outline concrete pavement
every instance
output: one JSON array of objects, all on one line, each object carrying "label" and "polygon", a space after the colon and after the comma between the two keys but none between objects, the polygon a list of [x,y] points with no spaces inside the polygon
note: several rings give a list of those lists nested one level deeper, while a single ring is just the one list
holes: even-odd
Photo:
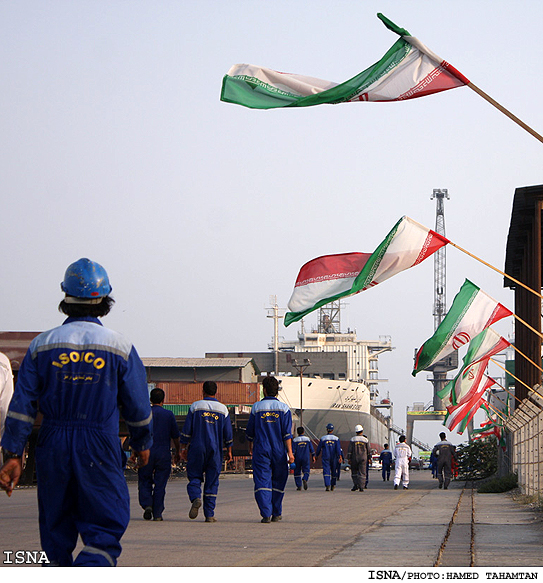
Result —
[{"label": "concrete pavement", "polygon": [[[221,479],[216,513],[217,523],[205,523],[201,513],[195,521],[188,518],[189,502],[186,493],[186,480],[180,478],[169,481],[163,522],[145,521],[137,502],[137,483],[130,481],[132,520],[122,541],[123,551],[118,566],[133,567],[169,566],[204,567],[412,567],[543,567],[543,524],[541,515],[515,502],[509,494],[479,494],[454,482],[447,491],[440,490],[428,471],[412,471],[409,490],[394,490],[391,482],[382,482],[379,472],[371,471],[369,488],[363,492],[351,492],[350,474],[344,472],[334,492],[325,492],[320,474],[316,471],[311,474],[308,491],[296,491],[291,476],[287,487],[281,523],[261,524],[253,493],[252,477],[248,475],[226,475]],[[4,566],[17,566],[5,560],[13,550],[40,550],[35,488],[17,489],[12,498],[0,497],[0,550]]]}]

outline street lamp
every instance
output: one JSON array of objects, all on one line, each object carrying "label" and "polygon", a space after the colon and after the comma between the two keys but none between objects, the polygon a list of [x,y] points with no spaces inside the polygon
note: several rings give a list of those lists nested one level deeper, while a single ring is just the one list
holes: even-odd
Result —
[{"label": "street lamp", "polygon": [[303,426],[303,373],[311,364],[309,359],[304,358],[303,363],[300,363],[296,360],[293,361],[293,366],[298,372],[300,376],[300,426]]}]

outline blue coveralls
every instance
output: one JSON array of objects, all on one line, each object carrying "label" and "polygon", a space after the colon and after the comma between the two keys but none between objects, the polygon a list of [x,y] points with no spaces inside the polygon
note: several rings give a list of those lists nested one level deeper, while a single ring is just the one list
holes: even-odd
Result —
[{"label": "blue coveralls", "polygon": [[[145,369],[134,347],[121,335],[102,326],[98,318],[68,318],[63,325],[37,336],[31,343],[20,368],[16,387],[8,412],[2,446],[13,453],[22,454],[39,408],[43,416],[36,452],[40,536],[43,549],[52,565],[72,566],[115,566],[121,551],[120,540],[129,523],[129,494],[123,471],[125,460],[119,438],[119,408],[131,434],[130,444],[137,452],[149,449],[152,444],[152,421]],[[72,556],[80,533],[84,546],[74,562]]]},{"label": "blue coveralls", "polygon": [[307,482],[309,478],[311,460],[315,453],[310,438],[304,435],[296,436],[292,441],[292,449],[295,460],[294,477],[295,483],[298,488],[302,488],[302,480]]},{"label": "blue coveralls", "polygon": [[204,399],[194,402],[189,409],[181,434],[181,443],[190,443],[187,459],[187,475],[189,482],[187,486],[187,492],[191,502],[198,498],[202,499],[201,490],[204,481],[203,504],[204,517],[213,517],[215,508],[219,484],[219,476],[222,468],[223,454],[223,447],[230,447],[233,441],[232,426],[227,407],[211,396],[206,396]]},{"label": "blue coveralls", "polygon": [[292,418],[289,406],[274,397],[266,397],[253,405],[251,411],[246,429],[246,438],[253,442],[252,462],[255,499],[262,517],[281,516],[282,512],[282,504],[285,488],[288,478],[288,462],[285,441],[292,438],[291,430],[292,424]]},{"label": "blue coveralls", "polygon": [[393,456],[392,452],[387,449],[381,452],[380,456],[380,460],[382,464],[382,477],[383,481],[389,481],[390,479],[391,467]]},{"label": "blue coveralls", "polygon": [[340,456],[342,456],[342,452],[339,439],[336,435],[328,434],[321,437],[317,449],[316,454],[317,458],[322,451],[322,463],[324,483],[326,487],[335,486],[340,470]]},{"label": "blue coveralls", "polygon": [[152,507],[153,518],[160,518],[164,510],[164,503],[167,483],[171,472],[171,439],[180,438],[180,433],[173,413],[159,405],[153,405],[151,409],[153,418],[153,444],[150,450],[149,463],[138,470],[138,486],[139,502],[142,508]]}]

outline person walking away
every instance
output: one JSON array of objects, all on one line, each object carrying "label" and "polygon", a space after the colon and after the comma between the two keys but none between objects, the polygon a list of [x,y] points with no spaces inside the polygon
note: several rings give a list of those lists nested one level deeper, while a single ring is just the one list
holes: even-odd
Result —
[{"label": "person walking away", "polygon": [[153,444],[150,450],[149,463],[138,469],[138,493],[140,506],[144,509],[143,519],[147,520],[162,521],[167,483],[171,473],[172,464],[171,443],[175,446],[174,463],[178,463],[180,459],[180,434],[173,412],[163,408],[165,396],[164,390],[155,387],[150,394],[150,398],[153,421]]},{"label": "person walking away", "polygon": [[368,467],[367,463],[371,453],[369,442],[366,436],[363,435],[363,427],[360,425],[355,425],[355,431],[356,435],[351,438],[348,449],[347,458],[351,468],[351,473],[353,484],[351,491],[363,491],[366,486],[367,472]]},{"label": "person walking away", "polygon": [[389,481],[390,479],[391,468],[393,457],[393,455],[389,448],[389,444],[384,444],[384,448],[379,457],[380,461],[382,465],[382,477],[383,481]]},{"label": "person walking away", "polygon": [[182,449],[181,454],[183,459],[187,461],[187,475],[189,482],[187,486],[187,491],[191,505],[188,518],[195,519],[202,504],[202,483],[204,484],[203,491],[203,510],[206,522],[216,522],[215,509],[223,460],[223,448],[227,447],[227,461],[232,461],[232,447],[233,439],[232,426],[227,407],[218,401],[215,396],[217,392],[217,384],[213,381],[204,381],[202,391],[202,399],[194,402],[190,407],[181,434]]},{"label": "person walking away", "polygon": [[294,479],[297,490],[301,490],[303,485],[304,490],[308,490],[308,481],[310,473],[310,467],[311,461],[315,462],[315,452],[310,439],[305,435],[305,431],[303,427],[297,427],[297,436],[292,441],[292,447],[294,458]]},{"label": "person walking away", "polygon": [[[120,541],[128,525],[130,516],[129,493],[124,474],[126,458],[121,448],[119,436],[119,412],[126,423],[131,437],[130,445],[142,467],[147,463],[152,442],[152,419],[145,368],[133,345],[121,335],[102,326],[99,319],[108,314],[114,303],[107,273],[101,265],[84,257],[67,267],[61,288],[65,295],[58,309],[68,316],[62,325],[39,335],[33,339],[20,367],[18,379],[8,412],[2,443],[5,462],[0,471],[0,486],[10,497],[20,477],[22,469],[21,457],[38,412],[43,416],[36,451],[37,488],[41,545],[52,566],[115,566],[121,551]],[[83,542],[83,548],[74,560],[72,554],[77,544],[79,534]]]},{"label": "person walking away", "polygon": [[[0,352],[0,440],[3,434],[5,422],[9,405],[13,394],[13,376],[10,359],[4,354]],[[1,451],[0,453],[0,465],[3,461]]]},{"label": "person walking away", "polygon": [[292,449],[292,417],[288,405],[278,400],[279,383],[275,377],[267,376],[262,381],[264,398],[253,405],[251,411],[246,429],[246,436],[249,441],[252,458],[254,489],[255,499],[259,509],[262,523],[276,522],[282,520],[282,503],[288,478],[289,467],[294,461]]},{"label": "person walking away", "polygon": [[322,452],[322,461],[323,477],[326,491],[334,490],[343,460],[343,456],[339,438],[333,434],[334,429],[334,425],[330,423],[326,426],[327,434],[321,437],[316,452],[316,459]]},{"label": "person walking away", "polygon": [[437,458],[437,476],[439,484],[439,488],[448,489],[452,476],[452,468],[453,460],[456,460],[456,449],[453,444],[446,440],[446,434],[442,431],[440,434],[440,441],[433,447],[432,454]]},{"label": "person walking away", "polygon": [[395,465],[394,490],[398,489],[401,482],[403,483],[403,489],[407,491],[409,483],[409,463],[412,457],[412,452],[410,447],[405,442],[406,438],[403,434],[399,439],[399,442],[396,446],[394,451]]}]

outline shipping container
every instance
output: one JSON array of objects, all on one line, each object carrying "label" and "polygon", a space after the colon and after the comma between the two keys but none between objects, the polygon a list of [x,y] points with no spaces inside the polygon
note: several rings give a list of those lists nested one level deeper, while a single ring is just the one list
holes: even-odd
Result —
[{"label": "shipping container", "polygon": [[[258,383],[217,382],[218,391],[215,396],[217,400],[226,405],[250,405],[260,400],[260,384]],[[152,383],[157,387],[165,391],[165,399],[164,403],[170,405],[189,405],[195,401],[202,399],[203,383],[197,383],[181,381],[169,381]]]}]

